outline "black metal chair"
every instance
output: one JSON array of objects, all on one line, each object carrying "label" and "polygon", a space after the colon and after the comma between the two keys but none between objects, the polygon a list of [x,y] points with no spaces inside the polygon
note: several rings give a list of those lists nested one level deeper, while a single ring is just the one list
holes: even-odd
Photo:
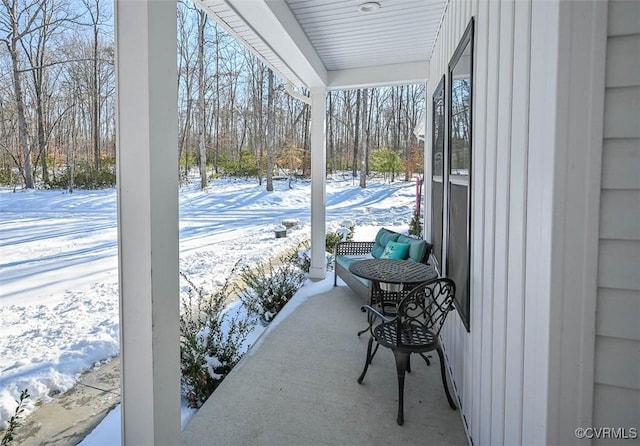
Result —
[{"label": "black metal chair", "polygon": [[[425,354],[434,350],[438,352],[444,389],[450,406],[453,410],[457,408],[449,392],[447,383],[443,352],[439,340],[439,333],[448,314],[454,307],[455,284],[451,279],[440,278],[425,282],[414,288],[398,304],[396,317],[391,318],[386,316],[371,306],[367,305],[362,307],[362,311],[369,313],[370,324],[369,329],[371,336],[368,343],[366,361],[357,383],[361,384],[373,359],[380,345],[392,350],[395,358],[397,372],[399,397],[397,423],[401,426],[404,422],[403,404],[405,372],[410,372],[410,356],[413,352],[418,354],[430,365],[429,357]],[[372,348],[374,340],[377,344],[372,352]]]}]

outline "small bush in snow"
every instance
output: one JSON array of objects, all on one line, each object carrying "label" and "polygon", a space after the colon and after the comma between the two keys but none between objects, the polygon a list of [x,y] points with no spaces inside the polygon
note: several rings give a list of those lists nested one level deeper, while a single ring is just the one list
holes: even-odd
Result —
[{"label": "small bush in snow", "polygon": [[335,251],[336,246],[339,242],[343,241],[343,236],[340,234],[336,232],[330,232],[326,234],[325,244],[326,242],[326,251],[334,253]]},{"label": "small bush in snow", "polygon": [[14,414],[8,422],[7,428],[5,432],[0,441],[0,446],[5,446],[15,439],[13,437],[15,429],[19,426],[24,415],[25,407],[25,402],[30,396],[28,392],[28,389],[24,389],[20,395],[19,400],[16,400],[17,406]]},{"label": "small bush in snow", "polygon": [[422,236],[422,224],[420,216],[415,210],[414,214],[412,219],[409,224],[409,232],[408,230],[409,235],[413,236],[418,237]]},{"label": "small bush in snow", "polygon": [[249,314],[257,316],[264,322],[269,323],[305,282],[306,276],[300,268],[286,258],[281,258],[282,265],[274,266],[271,261],[254,268],[243,266],[240,273],[241,280],[246,284],[246,288],[241,292],[240,297]]},{"label": "small bush in snow", "polygon": [[180,347],[182,391],[190,406],[196,408],[200,407],[213,392],[244,354],[242,346],[253,326],[249,320],[228,317],[224,310],[231,286],[228,279],[221,289],[210,295],[194,285],[185,274],[181,273],[182,278],[187,282],[187,298],[182,301],[182,309],[180,317],[180,332],[181,336]]},{"label": "small bush in snow", "polygon": [[93,190],[114,187],[116,184],[116,177],[115,166],[111,163],[106,163],[107,165],[98,169],[85,164],[81,164],[77,165],[72,173],[68,168],[62,175],[54,176],[49,179],[47,187],[51,189],[67,189],[71,191],[75,189]]},{"label": "small bush in snow", "polygon": [[335,253],[336,246],[339,242],[344,241],[349,241],[353,239],[354,232],[355,228],[355,224],[350,221],[344,221],[339,229],[333,232],[328,232],[325,239],[326,251],[330,253]]},{"label": "small bush in snow", "polygon": [[349,220],[345,220],[340,223],[341,228],[345,228],[349,230],[350,235],[348,236],[351,237],[347,240],[351,240],[353,238],[353,234],[355,230],[355,225],[356,225],[353,221]]},{"label": "small bush in snow", "polygon": [[296,260],[300,269],[304,272],[308,274],[310,270],[311,264],[311,254],[310,247],[306,249],[298,250],[297,252],[297,256]]},{"label": "small bush in snow", "polygon": [[285,262],[290,263],[296,266],[300,269],[305,273],[309,272],[311,263],[310,252],[310,240],[306,240],[299,243],[296,249],[292,250],[284,259]]},{"label": "small bush in snow", "polygon": [[[306,240],[298,245],[298,248],[294,251],[291,254],[287,259],[290,262],[298,266],[303,272],[308,273],[310,269],[311,265],[311,256],[310,241]],[[326,258],[326,267],[328,271],[332,271],[334,266],[334,254],[329,252],[325,252]]]}]

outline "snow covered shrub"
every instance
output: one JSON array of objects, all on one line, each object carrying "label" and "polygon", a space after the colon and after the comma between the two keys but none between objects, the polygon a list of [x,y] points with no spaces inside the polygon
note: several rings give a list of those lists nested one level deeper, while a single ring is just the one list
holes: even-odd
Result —
[{"label": "snow covered shrub", "polygon": [[[311,255],[310,240],[305,240],[299,244],[297,248],[291,252],[291,254],[287,257],[287,261],[292,263],[299,267],[303,272],[308,274],[311,266]],[[334,258],[334,254],[329,252],[325,252],[326,258],[326,266],[328,271],[333,271]]]},{"label": "snow covered shrub", "polygon": [[18,183],[21,180],[17,171],[10,165],[6,165],[1,167],[0,168],[0,185],[13,186],[15,187]]},{"label": "snow covered shrub", "polygon": [[190,406],[196,408],[200,407],[213,392],[244,354],[243,344],[253,327],[250,320],[227,316],[225,309],[225,305],[230,292],[231,285],[228,278],[221,289],[210,295],[194,285],[185,274],[181,273],[182,278],[187,282],[187,298],[182,300],[182,309],[180,317],[180,347],[182,391]]},{"label": "snow covered shrub", "polygon": [[295,264],[285,257],[280,259],[281,264],[275,267],[270,260],[266,265],[262,264],[254,268],[243,266],[240,272],[240,277],[247,287],[240,293],[240,298],[249,314],[257,316],[265,323],[270,322],[304,283],[306,279],[305,273]]},{"label": "snow covered shrub", "polygon": [[326,247],[326,251],[329,252],[334,253],[335,251],[336,245],[343,240],[343,236],[337,232],[328,232],[326,235],[325,241]]},{"label": "snow covered shrub", "polygon": [[310,240],[304,240],[298,244],[297,248],[293,249],[285,258],[286,263],[292,263],[302,270],[304,273],[308,273],[310,268],[311,263],[310,254]]},{"label": "snow covered shrub", "polygon": [[24,389],[21,393],[19,399],[15,402],[18,404],[13,415],[8,422],[6,430],[0,441],[0,446],[5,446],[9,444],[14,439],[13,435],[16,428],[19,427],[20,423],[23,418],[25,409],[25,404],[26,400],[30,397],[28,389]]},{"label": "snow covered shrub", "polygon": [[244,177],[246,178],[258,176],[259,172],[258,166],[259,164],[256,156],[250,149],[242,149],[240,152],[238,157],[231,157],[228,155],[222,155],[219,159],[219,165],[224,173],[226,175],[234,177]]},{"label": "snow covered shrub", "polygon": [[[350,220],[345,220],[340,223],[341,229],[345,229],[349,231],[347,232],[346,233],[346,240],[352,240],[354,235],[355,227],[356,223]],[[341,233],[341,230],[336,231]]]},{"label": "snow covered shrub", "polygon": [[72,173],[69,168],[61,175],[50,178],[46,188],[53,189],[67,189],[71,191],[75,189],[92,190],[110,188],[116,186],[116,175],[114,165],[107,166],[96,169],[86,164],[77,165]]},{"label": "snow covered shrub", "polygon": [[409,232],[408,230],[409,235],[418,237],[422,236],[422,224],[421,219],[418,213],[414,211],[414,215],[412,219],[409,224]]},{"label": "snow covered shrub", "polygon": [[353,239],[355,227],[355,223],[349,220],[344,220],[341,224],[340,228],[333,232],[328,232],[325,239],[326,247],[326,251],[330,253],[335,253],[335,249],[337,244],[342,241],[349,241]]},{"label": "snow covered shrub", "polygon": [[308,274],[310,270],[311,264],[311,255],[310,248],[308,248],[297,251],[297,259],[298,265],[302,271]]}]

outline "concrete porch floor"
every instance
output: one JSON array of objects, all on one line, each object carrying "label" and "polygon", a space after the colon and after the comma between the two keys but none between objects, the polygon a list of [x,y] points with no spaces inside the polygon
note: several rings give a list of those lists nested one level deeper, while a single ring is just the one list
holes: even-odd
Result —
[{"label": "concrete porch floor", "polygon": [[261,338],[259,348],[251,350],[197,413],[182,433],[183,445],[219,444],[224,445],[348,445],[423,444],[468,445],[459,412],[449,408],[442,385],[437,354],[432,355],[432,361],[429,367],[417,356],[412,359],[413,371],[405,378],[405,425],[396,425],[397,403],[397,381],[393,356],[388,349],[380,348],[361,386],[356,381],[362,369],[366,352],[368,334],[357,337],[356,332],[365,326],[365,316],[360,310],[362,300],[343,286],[308,298],[287,317]]}]

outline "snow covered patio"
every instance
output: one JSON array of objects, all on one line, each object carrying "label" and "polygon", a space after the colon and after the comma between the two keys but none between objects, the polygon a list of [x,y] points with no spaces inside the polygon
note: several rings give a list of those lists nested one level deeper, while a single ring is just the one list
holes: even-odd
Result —
[{"label": "snow covered patio", "polygon": [[356,331],[365,325],[365,316],[360,310],[363,301],[344,285],[326,291],[329,281],[308,283],[283,311],[269,329],[198,412],[180,435],[184,445],[213,444],[236,445],[312,445],[417,444],[429,440],[439,444],[468,444],[459,412],[449,408],[441,382],[437,354],[429,368],[421,359],[414,359],[412,374],[407,375],[405,399],[405,426],[396,425],[397,397],[396,373],[392,353],[384,348],[377,354],[362,386],[355,382],[363,366],[368,336],[356,337]]}]

